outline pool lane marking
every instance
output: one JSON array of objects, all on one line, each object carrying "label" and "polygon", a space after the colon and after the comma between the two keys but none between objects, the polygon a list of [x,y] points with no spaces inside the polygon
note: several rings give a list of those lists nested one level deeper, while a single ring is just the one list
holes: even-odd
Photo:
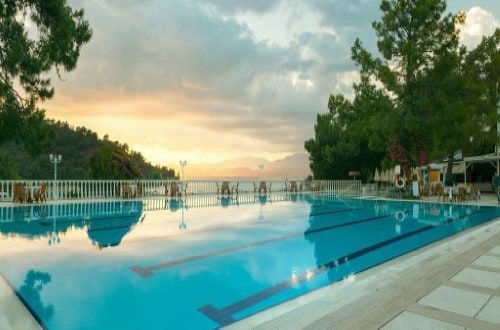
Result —
[{"label": "pool lane marking", "polygon": [[[437,227],[433,225],[429,225],[413,231],[399,235],[384,241],[382,241],[349,254],[328,262],[311,271],[306,272],[291,279],[286,280],[276,285],[252,295],[225,307],[218,309],[211,305],[205,305],[197,309],[222,327],[226,326],[237,321],[231,316],[241,311],[293,286],[301,283],[327,271],[366,254],[391,244]],[[480,210],[469,215],[464,215],[457,218],[457,219],[479,213],[483,213]],[[404,254],[422,247],[420,246],[403,253]],[[442,222],[442,225],[448,224],[454,220]],[[383,261],[368,267],[370,268],[386,261]]]},{"label": "pool lane marking", "polygon": [[[128,268],[142,277],[149,277],[153,276],[155,271],[190,262],[196,261],[212,257],[226,254],[254,247],[267,244],[285,240],[297,237],[316,233],[333,229],[357,224],[381,219],[389,217],[392,217],[392,213],[391,215],[384,215],[338,224],[323,227],[283,236],[267,239],[250,244],[237,246],[230,248],[192,256],[163,263],[156,265],[146,267],[135,265]],[[347,209],[342,211],[338,210],[329,213],[335,213],[351,211],[356,209]]]}]

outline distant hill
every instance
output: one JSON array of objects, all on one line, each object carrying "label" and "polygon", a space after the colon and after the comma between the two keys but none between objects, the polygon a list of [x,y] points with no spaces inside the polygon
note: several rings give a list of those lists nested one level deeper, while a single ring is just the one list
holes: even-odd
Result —
[{"label": "distant hill", "polygon": [[[186,178],[255,178],[263,177],[270,178],[290,178],[302,179],[307,177],[310,173],[308,155],[305,153],[297,153],[275,161],[269,161],[263,158],[251,157],[236,158],[225,160],[219,163],[211,164],[189,164],[185,169],[185,174]],[[257,166],[261,164],[265,165],[262,171]]]},{"label": "distant hill", "polygon": [[45,180],[54,179],[54,166],[49,160],[49,154],[62,154],[62,161],[57,167],[58,179],[167,179],[175,177],[175,171],[166,167],[154,166],[143,158],[142,154],[129,149],[127,144],[121,144],[116,141],[109,141],[105,135],[104,139],[99,139],[96,133],[83,127],[71,127],[66,123],[47,120],[46,123],[51,137],[43,146],[38,154],[34,156],[27,153],[20,143],[11,142],[0,146],[0,179],[24,179]]},{"label": "distant hill", "polygon": [[[49,154],[62,154],[62,162],[57,165],[58,179],[159,179],[171,179],[179,176],[175,173],[176,164],[170,167],[156,166],[145,160],[141,153],[130,150],[127,144],[121,144],[116,141],[110,141],[107,136],[100,140],[96,133],[84,127],[73,127],[64,122],[45,120],[50,133],[50,139],[42,145],[40,152],[34,156],[30,156],[20,143],[11,142],[0,146],[0,179],[6,180],[15,179],[50,180],[54,178],[54,166],[49,160]],[[189,163],[184,172],[187,179],[202,178],[274,178],[305,179],[310,173],[308,155],[304,153],[297,153],[272,162],[260,157],[243,157],[230,159],[214,164],[195,164]],[[259,169],[258,164],[264,164],[263,171]]]}]

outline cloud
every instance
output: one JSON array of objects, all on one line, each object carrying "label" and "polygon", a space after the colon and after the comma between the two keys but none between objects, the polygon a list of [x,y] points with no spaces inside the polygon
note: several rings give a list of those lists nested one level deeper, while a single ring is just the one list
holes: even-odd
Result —
[{"label": "cloud", "polygon": [[311,7],[311,8],[322,14],[322,24],[343,29],[357,29],[361,26],[367,24],[371,25],[371,22],[380,18],[380,12],[379,10],[380,0],[338,0],[334,1],[326,0],[317,0],[315,1],[307,2]]},{"label": "cloud", "polygon": [[237,13],[244,12],[253,12],[261,14],[269,11],[278,6],[281,1],[271,0],[251,0],[253,1],[244,0],[196,0],[199,4],[206,6],[211,6],[215,9],[223,13],[233,15]]},{"label": "cloud", "polygon": [[500,24],[497,20],[492,13],[486,11],[480,7],[474,7],[466,12],[466,20],[464,25],[461,29],[460,35],[460,39],[461,43],[465,45],[468,49],[472,49],[478,45],[484,36],[490,36],[494,33],[495,29],[500,27]]},{"label": "cloud", "polygon": [[[60,101],[79,109],[80,114],[90,115],[95,108],[108,116],[113,114],[132,118],[136,121],[155,119],[193,126],[223,135],[240,136],[255,145],[254,149],[267,152],[302,151],[304,139],[310,137],[316,113],[325,109],[329,91],[335,86],[334,67],[344,67],[349,59],[335,48],[342,49],[335,34],[327,31],[321,33],[303,32],[287,46],[258,41],[246,23],[208,10],[198,2],[149,0],[141,5],[121,6],[115,1],[82,2],[95,33],[92,41],[83,51],[78,69],[66,81],[57,83],[56,89],[59,94],[66,94],[52,102],[53,114],[58,117],[79,116],[69,107],[64,107]],[[254,11],[263,13],[276,7],[264,2],[255,5]],[[249,10],[242,1],[239,5],[235,2],[230,12]],[[125,132],[116,130],[121,139]]]},{"label": "cloud", "polygon": [[85,8],[94,32],[92,41],[83,51],[77,72],[73,73],[77,88],[104,88],[111,86],[129,93],[174,90],[199,98],[217,97],[227,99],[242,97],[256,75],[282,67],[280,60],[291,55],[286,48],[270,46],[252,39],[252,32],[244,25],[232,19],[208,13],[197,2],[181,1],[171,1],[167,2],[150,0],[144,6],[115,7],[114,2],[84,2]]},{"label": "cloud", "polygon": [[371,51],[376,51],[376,43],[375,34],[371,26],[373,21],[378,21],[381,17],[381,12],[379,8],[380,4],[380,0],[338,0],[334,1],[328,0],[319,0],[307,2],[310,8],[321,15],[321,24],[333,30],[337,35],[340,42],[346,46],[345,51],[350,54],[350,48],[353,44],[355,39],[358,38],[363,41],[366,48]]},{"label": "cloud", "polygon": [[[84,47],[76,70],[64,76],[64,80],[54,79],[56,97],[45,104],[48,116],[66,120],[75,125],[84,125],[102,135],[108,133],[111,138],[136,147],[154,162],[163,162],[169,157],[197,161],[201,158],[220,160],[225,155],[281,157],[288,153],[303,152],[304,141],[312,136],[317,112],[326,112],[329,93],[351,93],[356,69],[350,58],[350,48],[358,36],[369,50],[375,50],[375,35],[371,26],[372,21],[380,19],[379,0],[257,1],[209,0],[141,0],[70,0],[74,8],[83,7],[94,33],[92,40]],[[481,14],[483,20],[491,16]],[[473,35],[471,27],[468,39]],[[470,16],[480,17],[479,13]]]}]

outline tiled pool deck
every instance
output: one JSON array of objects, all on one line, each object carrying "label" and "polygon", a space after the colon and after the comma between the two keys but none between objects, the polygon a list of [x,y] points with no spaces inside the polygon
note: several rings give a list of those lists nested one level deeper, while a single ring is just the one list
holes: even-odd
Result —
[{"label": "tiled pool deck", "polygon": [[[403,256],[337,283],[262,312],[228,327],[230,329],[434,329],[500,329],[500,218],[487,224],[470,230],[454,237],[436,243]],[[0,276],[0,329],[40,329],[38,324],[13,292],[4,279]],[[473,204],[497,206],[497,201],[495,196],[484,196],[481,200]]]}]

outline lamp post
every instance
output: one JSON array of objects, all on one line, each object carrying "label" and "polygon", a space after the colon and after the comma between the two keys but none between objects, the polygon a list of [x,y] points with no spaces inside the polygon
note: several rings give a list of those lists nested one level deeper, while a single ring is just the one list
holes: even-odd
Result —
[{"label": "lamp post", "polygon": [[186,167],[187,163],[187,161],[183,160],[182,159],[179,163],[181,167],[181,193],[182,195],[183,188],[184,184],[183,186],[184,174],[184,167]]},{"label": "lamp post", "polygon": [[58,197],[57,177],[57,164],[61,162],[62,160],[62,155],[59,154],[59,155],[50,154],[49,157],[50,162],[54,164],[54,176],[55,194],[54,199],[57,199]]}]

